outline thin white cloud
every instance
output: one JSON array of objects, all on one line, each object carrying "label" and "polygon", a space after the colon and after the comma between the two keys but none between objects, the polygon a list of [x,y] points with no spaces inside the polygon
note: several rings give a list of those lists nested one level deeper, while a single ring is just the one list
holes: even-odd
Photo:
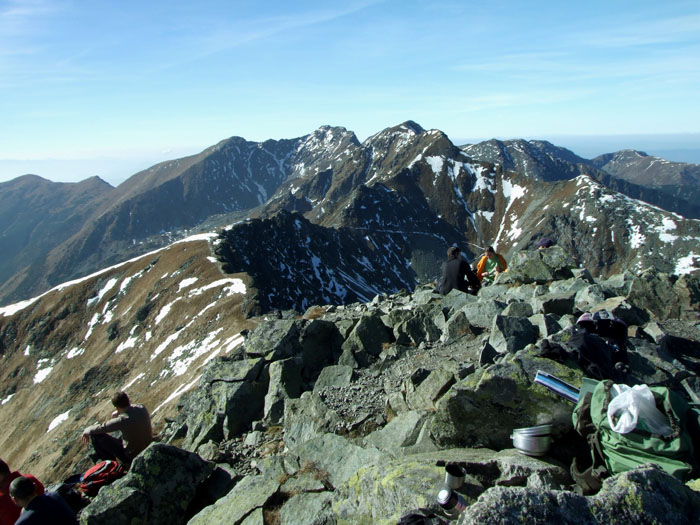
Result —
[{"label": "thin white cloud", "polygon": [[294,30],[326,23],[358,12],[378,3],[383,0],[371,0],[367,1],[356,2],[344,7],[310,11],[282,16],[243,20],[237,25],[220,30],[216,30],[205,36],[200,40],[201,48],[200,58],[253,42],[259,40],[266,39],[281,33]]},{"label": "thin white cloud", "polygon": [[608,48],[620,48],[664,44],[679,44],[690,41],[697,42],[700,34],[700,13],[694,13],[684,16],[645,20],[637,22],[633,22],[609,31],[597,31],[593,33],[584,33],[580,35],[582,41],[585,45]]}]

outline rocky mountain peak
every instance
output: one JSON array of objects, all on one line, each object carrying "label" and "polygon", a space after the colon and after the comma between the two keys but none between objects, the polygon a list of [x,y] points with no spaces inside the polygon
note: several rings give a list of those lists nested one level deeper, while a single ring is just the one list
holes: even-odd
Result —
[{"label": "rocky mountain peak", "polygon": [[[517,251],[509,259],[510,269],[473,297],[456,290],[445,296],[434,293],[431,283],[346,304],[307,303],[304,311],[284,310],[286,296],[278,284],[300,282],[297,297],[336,293],[342,278],[351,286],[360,286],[376,262],[334,239],[299,215],[283,212],[273,218],[238,224],[225,232],[191,239],[59,288],[27,304],[0,310],[0,415],[2,456],[15,468],[35,474],[48,485],[90,465],[78,440],[85,425],[108,417],[110,391],[122,388],[152,411],[158,441],[136,458],[128,475],[100,493],[82,512],[82,522],[134,523],[265,523],[395,523],[402,514],[418,507],[435,509],[435,497],[444,480],[447,463],[461,466],[467,479],[462,520],[468,523],[499,523],[518,515],[554,517],[559,522],[613,522],[621,513],[634,522],[694,522],[700,515],[700,498],[685,481],[649,464],[610,477],[597,495],[576,495],[568,466],[586,442],[572,429],[572,403],[535,382],[536,371],[549,372],[577,388],[594,372],[597,379],[620,373],[629,385],[662,383],[687,398],[700,399],[699,275],[672,276],[652,269],[597,279],[575,265],[563,247]],[[573,346],[579,314],[603,309],[627,325],[628,368],[590,367]],[[513,429],[551,423],[551,446],[544,457],[525,456],[513,447]],[[264,267],[279,274],[273,287],[266,283],[270,275],[225,274],[248,256],[247,267]],[[585,177],[553,185],[563,192],[579,185],[580,197],[596,188],[596,182]],[[308,259],[307,281],[292,273],[301,256]],[[257,314],[248,306],[265,300],[271,309]],[[290,235],[300,252],[281,249]],[[398,268],[398,259],[381,263],[384,271]],[[355,264],[365,267],[361,273],[343,275]],[[376,196],[382,185],[357,190]],[[338,257],[347,264],[333,274]]]}]

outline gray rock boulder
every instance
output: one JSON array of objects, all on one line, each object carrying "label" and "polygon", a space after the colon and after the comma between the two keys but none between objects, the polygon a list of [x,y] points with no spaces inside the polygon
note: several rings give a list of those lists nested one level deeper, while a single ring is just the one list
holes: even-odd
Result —
[{"label": "gray rock boulder", "polygon": [[283,420],[284,414],[284,404],[287,399],[293,398],[297,398],[301,395],[302,389],[301,363],[299,359],[294,358],[291,358],[279,361],[275,361],[269,364],[268,368],[269,378],[269,386],[264,401],[263,421],[268,425],[274,425],[278,424]]},{"label": "gray rock boulder", "polygon": [[170,445],[154,443],[138,456],[134,460],[128,474],[111,485],[103,488],[90,504],[82,511],[80,521],[86,525],[118,525],[161,524],[166,525],[186,523],[188,509],[195,496],[197,487],[209,477],[214,469],[214,464],[203,460],[198,455]]},{"label": "gray rock boulder", "polygon": [[340,426],[341,418],[324,404],[318,393],[306,392],[298,399],[290,399],[285,403],[284,426],[284,439],[288,447],[296,446],[327,432],[333,432]]},{"label": "gray rock boulder", "polygon": [[348,337],[342,345],[342,349],[344,353],[351,353],[361,366],[367,366],[371,357],[375,357],[380,354],[384,345],[392,341],[392,337],[389,330],[382,320],[378,313],[371,312],[364,315],[360,318]]},{"label": "gray rock boulder", "polygon": [[576,266],[570,256],[558,245],[545,250],[538,250],[517,252],[512,258],[509,265],[508,271],[500,275],[496,282],[503,283],[507,282],[514,283],[536,283],[541,284],[550,282],[556,279],[567,279],[573,276],[571,269]]},{"label": "gray rock boulder", "polygon": [[577,293],[576,291],[563,291],[561,292],[549,293],[532,299],[533,307],[533,311],[537,313],[561,315],[573,313],[575,309],[575,300]]},{"label": "gray rock boulder", "polygon": [[537,357],[526,350],[514,354],[507,354],[496,364],[480,369],[458,382],[438,401],[436,410],[428,424],[432,436],[440,447],[470,447],[481,446],[498,450],[512,447],[510,436],[513,429],[552,422],[554,435],[565,435],[572,427],[571,418],[572,404],[533,381],[538,370],[546,371],[575,386],[580,386],[582,382],[582,371],[545,358]]},{"label": "gray rock boulder", "polygon": [[507,305],[505,302],[492,299],[481,299],[475,303],[469,303],[459,310],[464,313],[470,325],[484,329],[491,328],[495,317],[503,312]]},{"label": "gray rock boulder", "polygon": [[260,475],[244,477],[224,498],[220,499],[213,505],[206,507],[193,517],[187,524],[191,525],[223,525],[238,524],[264,506],[271,497],[277,493],[280,485],[278,480]]},{"label": "gray rock boulder", "polygon": [[383,460],[360,469],[344,484],[338,487],[334,505],[338,523],[372,524],[377,523],[395,523],[402,514],[416,508],[429,508],[434,505],[437,492],[442,488],[445,476],[445,463],[456,463],[466,470],[465,481],[461,491],[467,503],[473,502],[492,484],[500,485],[545,488],[560,488],[569,480],[566,468],[522,455],[513,450],[497,452],[486,449],[447,449],[429,453],[416,454],[394,459],[385,456]]},{"label": "gray rock boulder", "polygon": [[218,442],[230,436],[240,435],[251,422],[261,418],[264,406],[264,399],[268,384],[267,370],[263,359],[249,359],[234,361],[224,358],[219,358],[212,361],[205,370],[195,390],[186,397],[181,414],[185,414],[186,436],[182,447],[193,451],[209,440]]},{"label": "gray rock boulder", "polygon": [[524,348],[529,344],[533,344],[537,341],[538,335],[538,329],[526,318],[499,315],[494,318],[489,339],[489,343],[498,353],[514,353]]},{"label": "gray rock boulder", "polygon": [[324,477],[334,487],[340,486],[353,476],[358,470],[368,465],[379,463],[385,454],[373,447],[364,448],[356,445],[346,438],[335,434],[328,433],[309,440],[296,447],[290,448],[290,452],[298,456],[301,462],[306,462],[314,466],[320,476]]},{"label": "gray rock boulder", "polygon": [[576,525],[610,523],[653,523],[676,524],[697,523],[700,518],[700,495],[660,469],[645,466],[621,474],[606,480],[600,492],[594,496],[586,497],[567,491],[537,490],[525,487],[494,487],[489,489],[472,505],[467,508],[459,520],[459,524],[508,523],[556,523]]}]

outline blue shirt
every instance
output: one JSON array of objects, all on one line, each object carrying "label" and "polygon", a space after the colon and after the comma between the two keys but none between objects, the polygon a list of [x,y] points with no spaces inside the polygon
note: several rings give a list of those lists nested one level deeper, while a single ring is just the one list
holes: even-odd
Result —
[{"label": "blue shirt", "polygon": [[78,525],[78,522],[73,511],[59,494],[55,492],[46,492],[32,500],[22,512],[15,525]]}]

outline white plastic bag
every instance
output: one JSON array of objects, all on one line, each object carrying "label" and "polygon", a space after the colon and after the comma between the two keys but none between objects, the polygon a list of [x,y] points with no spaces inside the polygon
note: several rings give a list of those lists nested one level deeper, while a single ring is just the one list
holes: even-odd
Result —
[{"label": "white plastic bag", "polygon": [[607,414],[609,423],[612,429],[617,432],[623,434],[631,432],[638,426],[654,434],[669,436],[672,432],[667,417],[660,411],[656,407],[653,394],[647,385],[636,385],[632,387],[625,385],[613,385],[610,394],[614,396],[609,405]]}]

